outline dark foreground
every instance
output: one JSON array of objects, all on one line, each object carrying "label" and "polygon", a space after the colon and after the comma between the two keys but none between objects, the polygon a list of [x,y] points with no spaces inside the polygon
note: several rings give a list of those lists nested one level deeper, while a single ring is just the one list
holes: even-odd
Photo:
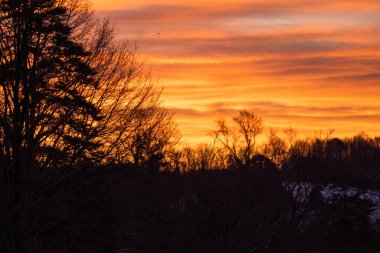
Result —
[{"label": "dark foreground", "polygon": [[[141,172],[123,172],[117,169],[107,170],[97,169],[78,173],[72,172],[68,173],[60,172],[60,184],[55,183],[50,186],[40,186],[34,189],[30,214],[33,220],[26,240],[33,252],[211,252],[380,252],[380,222],[371,220],[370,215],[375,204],[355,194],[336,194],[327,201],[320,192],[322,185],[315,184],[305,193],[295,191],[306,185],[300,182],[285,183],[282,175],[274,170],[252,171],[207,171],[184,174],[169,173],[151,176]],[[45,179],[55,175],[47,175]]]}]

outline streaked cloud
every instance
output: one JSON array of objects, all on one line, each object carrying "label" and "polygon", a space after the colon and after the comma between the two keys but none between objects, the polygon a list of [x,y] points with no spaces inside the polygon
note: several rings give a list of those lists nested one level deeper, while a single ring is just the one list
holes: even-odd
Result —
[{"label": "streaked cloud", "polygon": [[100,0],[94,3],[98,16],[110,16],[118,25],[119,38],[137,41],[142,56],[151,68],[153,74],[165,88],[163,95],[166,105],[178,107],[177,120],[183,135],[191,141],[198,141],[215,127],[214,121],[219,117],[229,117],[242,108],[254,109],[263,117],[267,125],[277,128],[292,126],[307,133],[327,127],[336,128],[338,135],[354,134],[363,130],[373,135],[379,134],[380,116],[380,0],[345,0],[300,0],[296,1],[284,0],[261,1],[255,0],[188,1],[184,0],[164,0],[160,2],[145,0],[133,1],[109,0],[106,5]]}]

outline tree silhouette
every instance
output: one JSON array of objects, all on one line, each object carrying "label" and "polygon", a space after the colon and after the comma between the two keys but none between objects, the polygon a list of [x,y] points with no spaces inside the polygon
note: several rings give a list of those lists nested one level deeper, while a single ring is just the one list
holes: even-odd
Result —
[{"label": "tree silhouette", "polygon": [[[50,174],[47,170],[43,171],[39,169],[76,168],[121,163],[122,152],[128,152],[134,144],[133,139],[137,132],[146,139],[166,141],[160,148],[164,148],[172,132],[168,130],[165,137],[159,139],[152,133],[166,122],[165,130],[171,123],[171,117],[159,103],[160,94],[152,83],[149,72],[144,71],[143,65],[136,60],[136,50],[133,43],[116,43],[112,24],[107,20],[98,20],[91,12],[88,1],[76,0],[5,0],[0,2],[0,136],[0,151],[2,199],[1,214],[4,220],[1,239],[8,252],[27,252],[27,236],[31,229],[30,222],[34,219],[27,213],[36,203],[32,197],[34,189],[39,185],[46,186],[38,198],[38,204],[49,198],[60,181],[42,174]],[[70,188],[70,181],[66,181],[65,187]]]},{"label": "tree silhouette", "polygon": [[288,154],[287,149],[288,147],[285,141],[278,136],[275,131],[271,129],[268,138],[268,142],[264,145],[263,149],[263,153],[267,156],[275,163],[278,168],[280,168],[285,161],[286,159]]},{"label": "tree silhouette", "polygon": [[227,124],[225,120],[218,120],[218,129],[216,132],[216,138],[228,152],[232,163],[235,168],[246,168],[250,166],[250,162],[252,157],[257,150],[255,150],[256,146],[257,137],[262,133],[263,129],[262,119],[254,113],[244,110],[239,112],[237,116],[233,117],[233,121],[234,125],[232,127]]},{"label": "tree silhouette", "polygon": [[[188,146],[178,147],[179,135],[173,120],[173,110],[165,108],[160,102],[161,91],[156,88],[149,73],[138,59],[135,44],[116,42],[113,26],[108,20],[96,19],[87,0],[0,0],[0,252],[122,252],[121,248],[134,252],[337,252],[342,249],[349,251],[379,252],[379,230],[373,223],[372,211],[377,207],[380,173],[380,139],[361,134],[352,138],[330,139],[332,131],[311,138],[299,139],[293,129],[284,130],[288,140],[283,139],[272,130],[262,146],[258,140],[264,129],[261,117],[247,110],[240,111],[231,121],[220,120],[212,143],[192,147]],[[326,239],[335,239],[330,243],[325,244]]]},{"label": "tree silhouette", "polygon": [[1,124],[3,160],[3,175],[13,188],[11,198],[11,203],[16,205],[14,221],[16,229],[16,251],[21,252],[26,251],[24,228],[25,223],[23,211],[29,186],[32,170],[36,167],[39,158],[46,163],[53,152],[57,158],[58,152],[69,154],[73,157],[85,156],[86,152],[90,151],[98,145],[93,139],[94,132],[89,126],[83,124],[83,119],[87,118],[93,121],[100,119],[100,111],[86,99],[86,91],[93,89],[97,85],[93,77],[95,73],[86,59],[90,54],[81,43],[73,39],[74,35],[80,34],[86,18],[85,6],[81,5],[76,6],[74,2],[42,1],[23,1],[2,1],[0,6],[1,14],[0,22],[2,43],[1,47],[0,84],[2,88],[1,95]]}]

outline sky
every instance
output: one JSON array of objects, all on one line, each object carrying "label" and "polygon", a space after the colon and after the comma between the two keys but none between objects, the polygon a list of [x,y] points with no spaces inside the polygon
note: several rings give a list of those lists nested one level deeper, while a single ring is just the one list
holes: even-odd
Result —
[{"label": "sky", "polygon": [[151,70],[152,75],[164,89],[162,96],[165,106],[176,107],[175,119],[184,139],[191,143],[205,142],[215,128],[217,119],[231,117],[243,109],[254,111],[263,118],[266,127],[280,130],[291,126],[306,135],[333,128],[337,137],[351,136],[363,131],[372,136],[380,135],[380,0],[374,0],[191,0],[94,0],[93,5],[97,14],[102,17],[108,16],[116,23],[117,39],[135,41],[139,49],[140,57]]}]

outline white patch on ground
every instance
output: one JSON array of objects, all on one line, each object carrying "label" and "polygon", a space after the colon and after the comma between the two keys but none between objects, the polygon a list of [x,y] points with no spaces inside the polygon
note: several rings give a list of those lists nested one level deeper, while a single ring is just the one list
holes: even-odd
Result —
[{"label": "white patch on ground", "polygon": [[357,195],[363,200],[367,200],[371,201],[374,205],[373,210],[369,217],[370,221],[374,223],[378,220],[380,220],[380,192],[368,190],[368,191],[361,190],[357,188],[351,187],[346,188],[340,187],[335,186],[330,184],[325,186],[318,187],[310,183],[305,182],[297,183],[284,183],[283,186],[288,192],[292,193],[293,197],[300,203],[306,201],[308,197],[314,191],[319,191],[325,200],[329,201],[332,197],[338,195],[353,196]]}]

